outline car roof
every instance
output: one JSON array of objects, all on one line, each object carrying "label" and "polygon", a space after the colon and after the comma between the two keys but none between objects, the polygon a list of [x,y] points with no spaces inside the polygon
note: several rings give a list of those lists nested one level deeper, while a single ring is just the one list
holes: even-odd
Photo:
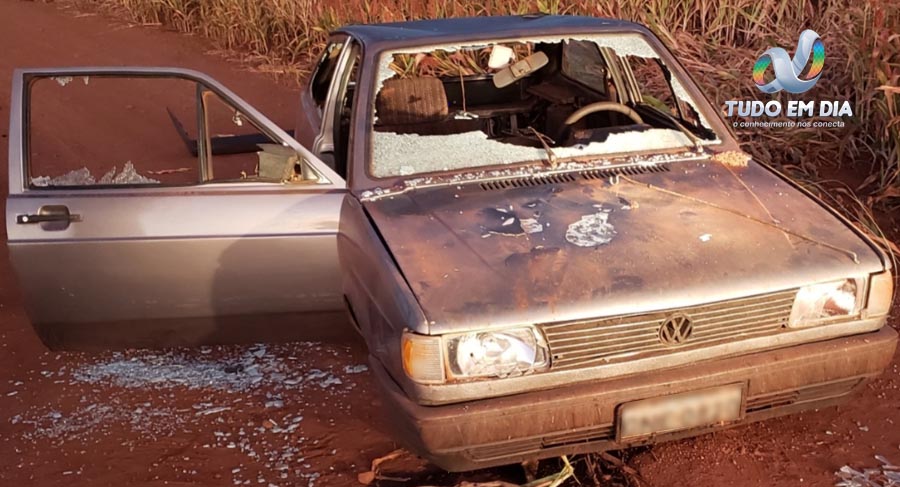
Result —
[{"label": "car roof", "polygon": [[433,42],[475,40],[489,38],[497,39],[507,37],[550,35],[556,34],[593,32],[607,30],[626,30],[648,32],[643,26],[627,21],[596,17],[561,15],[530,14],[515,16],[490,16],[424,20],[370,24],[350,25],[337,29],[334,33],[344,33],[355,38],[365,46],[376,50],[386,46],[413,45]]}]

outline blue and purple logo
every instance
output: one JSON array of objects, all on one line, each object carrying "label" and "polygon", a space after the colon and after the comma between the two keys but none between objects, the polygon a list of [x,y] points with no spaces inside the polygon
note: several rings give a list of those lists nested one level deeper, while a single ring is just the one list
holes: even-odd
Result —
[{"label": "blue and purple logo", "polygon": [[[759,89],[765,93],[776,93],[783,90],[795,94],[806,92],[814,86],[821,75],[824,66],[825,52],[824,45],[817,33],[811,30],[805,30],[800,35],[796,51],[792,59],[784,48],[776,47],[770,48],[763,53],[756,62],[753,68],[753,79]],[[765,73],[771,64],[773,68],[775,78],[767,83],[765,79]],[[804,75],[803,73],[811,57],[812,61],[809,69]]]}]

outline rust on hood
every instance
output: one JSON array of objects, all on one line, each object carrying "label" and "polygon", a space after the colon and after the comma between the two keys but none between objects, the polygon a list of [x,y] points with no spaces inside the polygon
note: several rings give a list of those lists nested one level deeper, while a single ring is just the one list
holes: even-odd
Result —
[{"label": "rust on hood", "polygon": [[618,315],[688,306],[876,272],[884,268],[879,256],[860,237],[830,213],[764,167],[752,162],[730,175],[729,168],[708,159],[670,163],[668,172],[641,174],[620,182],[579,176],[569,182],[497,189],[474,184],[420,189],[364,202],[431,324],[431,334]]}]

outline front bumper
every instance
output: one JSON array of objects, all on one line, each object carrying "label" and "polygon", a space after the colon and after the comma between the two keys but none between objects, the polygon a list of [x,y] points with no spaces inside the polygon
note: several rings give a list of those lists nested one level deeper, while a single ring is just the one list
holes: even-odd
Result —
[{"label": "front bumper", "polygon": [[[897,344],[897,333],[886,325],[880,331],[752,354],[697,363],[666,370],[515,395],[442,406],[425,406],[414,403],[404,394],[376,358],[369,360],[383,392],[396,435],[410,449],[446,470],[460,471],[562,455],[614,449],[686,437],[749,422],[836,403],[870,379],[880,374],[890,362]],[[744,414],[740,421],[663,434],[633,442],[616,442],[616,410],[621,404],[641,399],[709,388],[738,382],[745,383]]]}]

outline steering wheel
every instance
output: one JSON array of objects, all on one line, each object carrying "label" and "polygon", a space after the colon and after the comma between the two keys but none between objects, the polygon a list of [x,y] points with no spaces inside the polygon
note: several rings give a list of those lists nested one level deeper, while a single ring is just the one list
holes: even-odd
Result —
[{"label": "steering wheel", "polygon": [[567,117],[567,119],[563,122],[567,125],[572,125],[579,121],[586,116],[590,114],[602,111],[612,111],[620,113],[628,117],[637,124],[644,124],[643,120],[639,114],[626,105],[620,103],[609,101],[602,101],[589,104],[580,108]]}]

